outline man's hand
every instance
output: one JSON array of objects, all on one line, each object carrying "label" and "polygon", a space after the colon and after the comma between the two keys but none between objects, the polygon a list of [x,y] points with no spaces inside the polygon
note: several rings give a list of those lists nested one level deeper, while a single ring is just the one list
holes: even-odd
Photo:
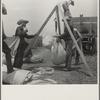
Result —
[{"label": "man's hand", "polygon": [[60,42],[61,41],[58,37],[56,40],[56,42]]},{"label": "man's hand", "polygon": [[52,36],[55,38],[59,38],[59,36],[55,35],[56,36]]}]

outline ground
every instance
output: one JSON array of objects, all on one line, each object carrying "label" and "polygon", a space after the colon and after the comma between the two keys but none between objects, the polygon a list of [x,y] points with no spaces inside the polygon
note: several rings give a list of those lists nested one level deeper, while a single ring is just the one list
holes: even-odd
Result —
[{"label": "ground", "polygon": [[51,55],[50,51],[49,50],[42,47],[35,50],[32,50],[33,55],[41,55],[44,59],[45,61],[42,63],[35,64],[29,63],[23,63],[25,64],[21,67],[24,69],[31,70],[35,67],[50,67],[54,68],[54,73],[50,75],[46,75],[43,77],[54,79],[56,81],[57,81],[58,84],[97,84],[97,58],[96,54],[92,56],[89,55],[85,56],[85,58],[93,75],[93,77],[90,77],[89,74],[88,70],[82,61],[80,57],[80,62],[78,66],[77,64],[77,66],[73,64],[74,62],[74,58],[73,56],[72,63],[72,70],[70,71],[63,71],[64,64],[58,66],[53,64],[52,62]]}]

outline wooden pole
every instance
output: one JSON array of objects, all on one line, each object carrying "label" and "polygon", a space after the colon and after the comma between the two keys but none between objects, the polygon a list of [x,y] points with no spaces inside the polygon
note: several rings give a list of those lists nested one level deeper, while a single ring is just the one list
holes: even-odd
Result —
[{"label": "wooden pole", "polygon": [[85,65],[88,70],[91,77],[93,77],[93,76],[86,61],[83,54],[80,49],[77,43],[77,42],[74,37],[72,32],[68,24],[62,11],[60,5],[58,5],[59,9],[64,21],[65,25],[67,28],[72,39],[75,44],[76,47]]},{"label": "wooden pole", "polygon": [[35,46],[35,44],[39,35],[46,25],[53,14],[56,10],[57,8],[57,7],[56,5],[49,15],[41,27],[37,33],[37,36],[33,38],[31,42],[27,48],[26,49],[24,53],[24,57],[26,55],[29,50],[32,46]]},{"label": "wooden pole", "polygon": [[56,11],[57,17],[58,29],[59,35],[61,35],[61,31],[60,24],[60,19],[59,14],[58,5]]}]

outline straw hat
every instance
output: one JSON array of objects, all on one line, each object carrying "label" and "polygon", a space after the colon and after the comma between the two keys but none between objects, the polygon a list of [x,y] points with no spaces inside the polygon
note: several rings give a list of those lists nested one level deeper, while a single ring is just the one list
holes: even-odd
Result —
[{"label": "straw hat", "polygon": [[19,25],[24,24],[22,23],[26,23],[26,24],[30,22],[27,20],[21,19],[16,23]]}]

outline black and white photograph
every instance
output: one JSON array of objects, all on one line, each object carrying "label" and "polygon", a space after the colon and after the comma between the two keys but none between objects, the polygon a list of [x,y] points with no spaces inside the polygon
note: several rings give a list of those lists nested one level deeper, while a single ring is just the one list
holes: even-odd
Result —
[{"label": "black and white photograph", "polygon": [[47,85],[66,84],[64,85],[73,84],[98,84],[98,15],[97,0],[7,0],[2,0],[1,6],[2,8],[1,14],[2,18],[1,22],[2,30],[2,63],[1,67],[2,71],[2,84],[5,85]]},{"label": "black and white photograph", "polygon": [[99,0],[1,0],[1,100],[99,100],[99,58]]},{"label": "black and white photograph", "polygon": [[1,22],[2,30],[2,68],[1,66],[2,72],[2,85],[32,85],[63,84],[97,84],[98,82],[98,41],[98,19],[97,4],[97,0],[40,0],[4,0],[1,5],[2,9],[2,18]]}]

